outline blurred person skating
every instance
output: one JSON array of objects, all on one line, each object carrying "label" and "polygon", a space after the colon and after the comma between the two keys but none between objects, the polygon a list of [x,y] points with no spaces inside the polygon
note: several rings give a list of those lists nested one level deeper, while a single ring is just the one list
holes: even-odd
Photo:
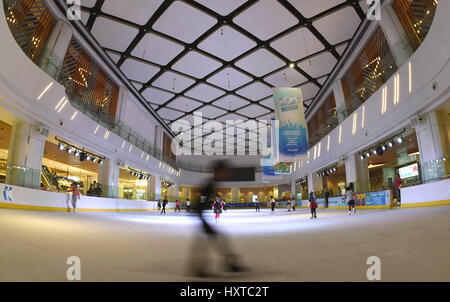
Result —
[{"label": "blurred person skating", "polygon": [[157,203],[157,206],[159,212],[161,209],[161,199],[159,199]]},{"label": "blurred person skating", "polygon": [[220,199],[222,200],[222,206],[224,211],[226,212],[227,210],[227,205],[224,199]]},{"label": "blurred person skating", "polygon": [[274,196],[269,197],[272,199],[270,199],[271,209],[271,214],[275,214],[275,207],[276,203],[273,197]]},{"label": "blurred person skating", "polygon": [[255,204],[256,212],[260,212],[259,202],[258,199],[255,199]]},{"label": "blurred person skating", "polygon": [[176,213],[178,209],[178,212],[181,212],[180,207],[180,203],[177,199],[176,202],[176,206],[175,211]]},{"label": "blurred person skating", "polygon": [[291,200],[292,199],[288,198],[287,203],[287,211],[290,212],[291,210],[291,206],[292,202],[291,204]]},{"label": "blurred person skating", "polygon": [[311,216],[312,214],[311,219],[316,218],[317,218],[316,211],[317,207],[318,209],[317,199],[313,191],[312,193],[311,191],[309,201],[310,202]]},{"label": "blurred person skating", "polygon": [[80,198],[80,193],[77,184],[74,182],[73,181],[68,191],[71,192],[72,192],[72,200],[73,212],[76,213],[77,204],[77,200],[81,199]]},{"label": "blurred person skating", "polygon": [[188,198],[186,201],[186,212],[190,212],[190,201]]},{"label": "blurred person skating", "polygon": [[[211,267],[208,262],[208,251],[214,247],[223,260],[224,270],[227,272],[231,272],[235,273],[244,271],[246,270],[239,262],[237,255],[232,250],[228,242],[227,237],[216,230],[207,222],[204,216],[204,212],[212,207],[213,200],[212,193],[214,189],[214,181],[212,178],[202,191],[202,196],[207,197],[204,200],[200,199],[200,202],[196,202],[192,204],[192,212],[198,215],[200,222],[201,228],[193,242],[190,267],[191,271],[195,276],[202,277],[207,277],[209,274],[206,268]],[[222,160],[214,164],[215,169],[225,168],[226,166]]]},{"label": "blurred person skating", "polygon": [[166,214],[166,206],[168,203],[167,197],[166,196],[162,202],[161,207],[162,205],[162,209],[160,214],[164,214],[162,213]]},{"label": "blurred person skating", "polygon": [[292,198],[292,210],[295,211],[296,202],[295,198]]},{"label": "blurred person skating", "polygon": [[351,215],[351,211],[353,207],[353,212],[355,215],[355,201],[356,195],[353,191],[353,183],[350,183],[350,184],[346,189],[345,201],[348,201],[349,211],[349,215]]}]

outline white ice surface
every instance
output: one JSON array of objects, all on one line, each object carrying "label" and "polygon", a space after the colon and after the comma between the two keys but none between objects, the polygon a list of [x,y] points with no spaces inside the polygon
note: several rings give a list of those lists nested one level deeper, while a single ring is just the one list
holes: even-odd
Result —
[{"label": "white ice surface", "polygon": [[[282,209],[277,209],[275,216],[265,209],[258,213],[253,210],[231,210],[222,214],[219,224],[215,225],[213,214],[208,214],[213,225],[227,235],[243,263],[251,269],[248,273],[235,275],[222,273],[216,268],[217,259],[212,259],[211,267],[218,274],[204,281],[365,281],[368,256],[378,256],[381,260],[381,281],[450,281],[450,207],[427,208],[384,210],[362,210],[351,216],[342,210],[318,210],[318,219],[312,221],[308,210],[302,209],[289,213]],[[183,213],[168,212],[165,217],[156,212],[105,213],[81,213],[39,212],[0,209],[0,281],[66,281],[66,259],[70,256],[78,256],[81,260],[82,281],[203,281],[186,274],[192,242],[199,229],[196,218]]]}]

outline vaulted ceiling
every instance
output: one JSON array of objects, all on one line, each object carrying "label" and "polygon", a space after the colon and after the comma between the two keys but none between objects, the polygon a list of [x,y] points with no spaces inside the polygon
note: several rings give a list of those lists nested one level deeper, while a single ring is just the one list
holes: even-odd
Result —
[{"label": "vaulted ceiling", "polygon": [[111,58],[150,104],[159,116],[170,126],[174,121],[185,120],[193,125],[193,112],[201,111],[204,121],[213,120],[224,122],[228,120],[270,120],[273,116],[272,87],[300,87],[303,91],[305,110],[308,110],[322,86],[347,47],[365,16],[367,8],[365,0],[188,0],[179,1],[166,0],[82,0],[82,22]]}]

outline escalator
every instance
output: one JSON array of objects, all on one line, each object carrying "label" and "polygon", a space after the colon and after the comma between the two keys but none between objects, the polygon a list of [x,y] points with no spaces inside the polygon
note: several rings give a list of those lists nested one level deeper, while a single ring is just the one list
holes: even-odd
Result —
[{"label": "escalator", "polygon": [[42,168],[41,177],[41,181],[43,185],[51,190],[59,191],[59,186],[57,182],[53,181],[53,175],[50,171],[47,166],[43,165]]}]

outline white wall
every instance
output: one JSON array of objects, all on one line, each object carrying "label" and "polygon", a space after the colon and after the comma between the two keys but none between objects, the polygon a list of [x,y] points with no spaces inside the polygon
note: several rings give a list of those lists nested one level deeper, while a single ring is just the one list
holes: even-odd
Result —
[{"label": "white wall", "polygon": [[439,181],[416,186],[404,188],[401,189],[401,204],[410,204],[427,202],[446,201],[450,201],[450,178],[445,180]]},{"label": "white wall", "polygon": [[[72,208],[71,201],[71,195],[63,193],[59,193],[37,190],[14,186],[0,184],[0,208],[2,204],[24,206],[53,208],[57,210]],[[85,196],[81,196],[81,198],[77,203],[77,209],[82,210],[137,210],[148,210],[157,209],[157,202],[141,201],[119,199],[101,198]],[[175,203],[168,203],[167,209],[175,207]]]}]

